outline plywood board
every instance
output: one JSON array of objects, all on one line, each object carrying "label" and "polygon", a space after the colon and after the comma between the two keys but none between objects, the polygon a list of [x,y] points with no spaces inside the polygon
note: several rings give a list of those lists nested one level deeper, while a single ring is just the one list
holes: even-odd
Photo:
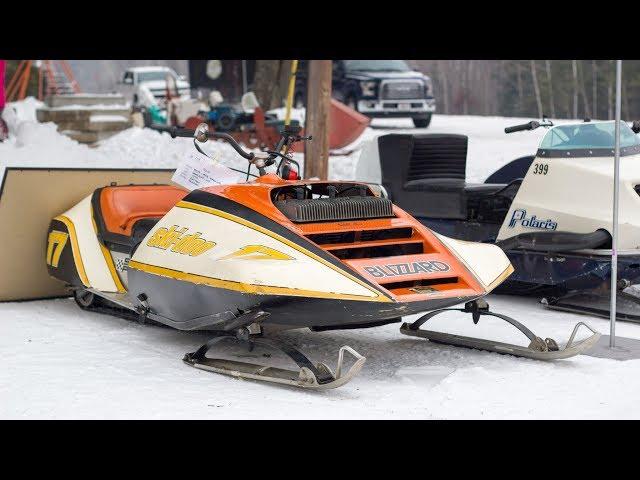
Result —
[{"label": "plywood board", "polygon": [[52,218],[66,211],[97,188],[113,184],[169,184],[173,170],[161,169],[56,169],[7,167],[5,171],[0,190],[0,301],[12,301],[59,297],[70,295],[63,283],[48,275],[45,256],[47,229]]}]

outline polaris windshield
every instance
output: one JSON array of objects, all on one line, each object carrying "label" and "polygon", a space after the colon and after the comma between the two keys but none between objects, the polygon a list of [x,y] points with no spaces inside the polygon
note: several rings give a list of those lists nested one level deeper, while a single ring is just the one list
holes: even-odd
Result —
[{"label": "polaris windshield", "polygon": [[[555,126],[546,134],[541,143],[539,149],[551,152],[558,151],[583,150],[610,150],[615,148],[615,121],[595,123],[587,122],[581,124],[563,125]],[[640,146],[640,139],[633,132],[625,122],[621,122],[620,135],[620,148],[635,147]]]}]

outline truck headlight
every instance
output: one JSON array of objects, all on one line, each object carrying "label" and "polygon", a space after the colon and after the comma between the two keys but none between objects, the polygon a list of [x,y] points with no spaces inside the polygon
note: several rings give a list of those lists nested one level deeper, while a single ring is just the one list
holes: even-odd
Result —
[{"label": "truck headlight", "polygon": [[361,81],[360,84],[361,89],[363,97],[364,96],[375,96],[376,82],[374,81]]},{"label": "truck headlight", "polygon": [[425,83],[425,95],[428,96],[433,96],[433,86],[432,81],[429,77],[425,77],[424,79]]}]

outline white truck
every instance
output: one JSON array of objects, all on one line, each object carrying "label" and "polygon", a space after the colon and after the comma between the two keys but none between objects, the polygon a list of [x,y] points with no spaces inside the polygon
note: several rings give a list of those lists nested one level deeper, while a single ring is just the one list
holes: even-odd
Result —
[{"label": "white truck", "polygon": [[134,104],[137,103],[134,95],[138,93],[139,88],[142,86],[146,87],[156,100],[165,100],[166,96],[167,86],[173,91],[177,90],[179,98],[189,99],[191,87],[185,76],[179,75],[171,68],[162,66],[129,67],[123,74],[121,85],[122,84],[124,88],[132,99]]}]

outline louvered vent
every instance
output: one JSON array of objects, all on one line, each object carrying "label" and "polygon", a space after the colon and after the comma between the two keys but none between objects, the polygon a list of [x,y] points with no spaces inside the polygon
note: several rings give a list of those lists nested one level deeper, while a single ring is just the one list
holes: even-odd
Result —
[{"label": "louvered vent", "polygon": [[415,136],[413,140],[413,147],[406,181],[443,178],[465,180],[466,172],[467,138],[458,136],[435,136]]},{"label": "louvered vent", "polygon": [[293,199],[274,202],[278,209],[291,220],[298,223],[325,222],[348,220],[355,220],[393,217],[392,204],[389,199],[371,196],[372,197],[357,197],[306,199],[301,200]]}]

